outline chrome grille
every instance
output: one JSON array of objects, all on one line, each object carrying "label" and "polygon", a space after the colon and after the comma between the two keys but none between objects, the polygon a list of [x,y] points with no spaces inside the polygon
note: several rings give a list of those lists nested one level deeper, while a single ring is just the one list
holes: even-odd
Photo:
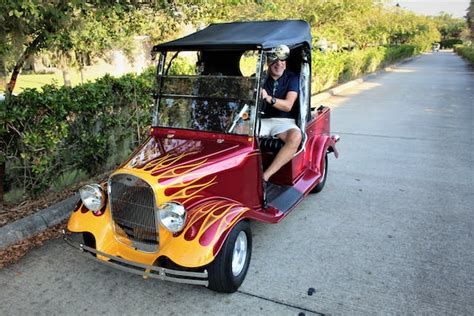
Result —
[{"label": "chrome grille", "polygon": [[109,182],[110,190],[109,195],[111,212],[113,220],[116,226],[115,231],[118,239],[130,244],[127,240],[132,241],[132,246],[140,250],[151,252],[158,250],[159,246],[158,220],[155,213],[154,193],[151,187],[146,182],[135,176],[126,174],[119,174],[110,178]]}]

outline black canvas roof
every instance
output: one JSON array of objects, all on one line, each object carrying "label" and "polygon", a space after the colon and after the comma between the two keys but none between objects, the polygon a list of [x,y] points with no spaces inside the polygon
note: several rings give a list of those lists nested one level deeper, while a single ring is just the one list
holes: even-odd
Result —
[{"label": "black canvas roof", "polygon": [[311,36],[310,27],[307,22],[299,20],[288,20],[286,21],[267,21],[245,22],[239,22],[216,24],[211,24],[206,28],[182,38],[155,46],[153,51],[188,50],[215,49],[240,49],[271,48],[281,44],[292,46],[305,42],[311,48]]}]

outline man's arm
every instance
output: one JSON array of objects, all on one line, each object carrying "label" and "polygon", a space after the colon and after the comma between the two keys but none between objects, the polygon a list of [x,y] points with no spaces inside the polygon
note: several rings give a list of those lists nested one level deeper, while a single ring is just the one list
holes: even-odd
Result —
[{"label": "man's arm", "polygon": [[[288,91],[284,99],[275,98],[276,102],[273,106],[274,107],[279,110],[286,112],[290,112],[298,96],[298,93],[294,91]],[[264,88],[262,91],[262,96],[267,103],[271,105],[272,97],[266,91]]]}]

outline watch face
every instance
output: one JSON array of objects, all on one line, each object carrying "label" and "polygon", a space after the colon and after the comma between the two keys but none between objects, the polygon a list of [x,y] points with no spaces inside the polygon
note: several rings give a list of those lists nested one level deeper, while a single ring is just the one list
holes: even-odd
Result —
[{"label": "watch face", "polygon": [[272,97],[271,102],[271,103],[273,106],[276,102],[276,98],[274,97]]}]

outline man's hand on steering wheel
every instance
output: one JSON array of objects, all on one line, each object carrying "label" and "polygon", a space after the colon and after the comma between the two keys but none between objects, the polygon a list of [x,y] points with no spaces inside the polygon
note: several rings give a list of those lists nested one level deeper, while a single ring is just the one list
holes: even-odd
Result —
[{"label": "man's hand on steering wheel", "polygon": [[262,106],[261,107],[262,112],[265,113],[266,109],[268,105],[268,101],[266,100],[271,97],[267,92],[266,90],[262,88],[260,92],[261,96],[261,102],[263,102]]}]

